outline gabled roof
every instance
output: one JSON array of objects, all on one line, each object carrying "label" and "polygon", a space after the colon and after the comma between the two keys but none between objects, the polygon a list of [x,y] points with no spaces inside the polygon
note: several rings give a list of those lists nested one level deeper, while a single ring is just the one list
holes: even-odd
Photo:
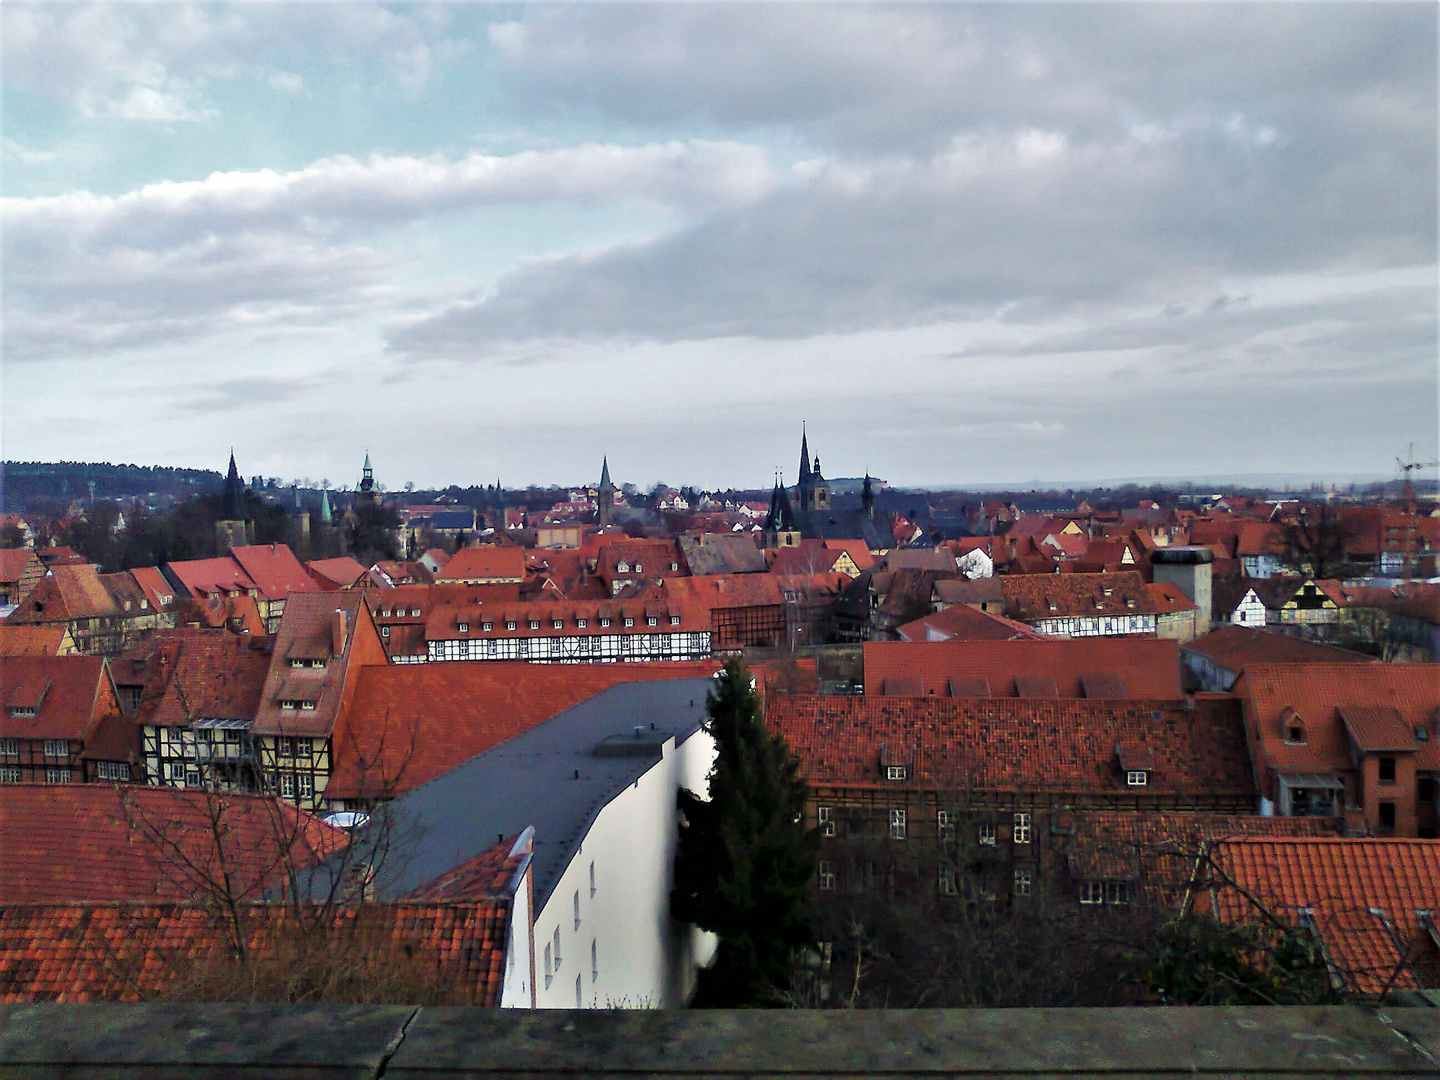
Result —
[{"label": "gabled roof", "polygon": [[186,726],[200,720],[232,719],[249,722],[256,716],[271,658],[268,643],[256,638],[238,636],[222,629],[186,628],[158,631],[116,661],[117,677],[129,685],[137,683],[146,686],[135,718],[139,723],[160,726]]},{"label": "gabled roof", "polygon": [[738,575],[709,575],[671,578],[666,580],[664,590],[666,597],[683,608],[695,606],[707,611],[719,609],[783,605],[784,597],[779,583],[773,574],[742,574]]},{"label": "gabled roof", "polygon": [[866,694],[883,694],[890,680],[907,678],[920,687],[919,695],[952,696],[952,681],[985,679],[994,697],[1016,696],[1018,679],[1045,676],[1061,698],[1086,698],[1084,680],[1103,674],[1111,678],[1104,696],[1113,697],[1117,688],[1133,699],[1178,699],[1182,697],[1177,646],[1174,640],[1124,637],[1029,640],[976,640],[949,642],[868,642],[864,647]]},{"label": "gabled roof", "polygon": [[1152,756],[1155,765],[1143,796],[1177,795],[1194,800],[1248,801],[1255,796],[1239,712],[1226,698],[1199,698],[1192,710],[1175,701],[1118,701],[912,698],[788,695],[774,697],[767,706],[766,725],[782,734],[801,762],[804,777],[812,786],[888,787],[879,765],[882,753],[911,766],[906,784],[924,789],[984,792],[1043,792],[1065,797],[1138,792],[1127,788],[1117,760],[1117,747],[1135,747]]},{"label": "gabled roof", "polygon": [[304,565],[308,574],[325,590],[337,590],[351,587],[366,581],[368,572],[358,561],[347,556],[343,557],[308,561]]},{"label": "gabled roof", "polygon": [[[118,710],[104,662],[101,658],[88,656],[0,656],[0,736],[33,740],[54,739],[81,741],[86,739],[102,716]],[[34,716],[23,715],[33,709]]]},{"label": "gabled roof", "polygon": [[32,563],[40,564],[33,550],[28,548],[2,548],[0,552],[0,584],[17,583],[30,567]]},{"label": "gabled roof", "polygon": [[[256,733],[322,737],[330,734],[342,709],[342,703],[354,689],[354,670],[364,665],[389,663],[362,592],[356,591],[291,595],[282,617],[254,726]],[[287,707],[286,702],[310,702],[314,708]]]},{"label": "gabled roof", "polygon": [[0,904],[206,899],[207,884],[229,873],[236,896],[253,896],[284,878],[287,865],[300,868],[347,844],[347,835],[287,803],[270,797],[232,793],[219,794],[145,785],[23,783],[0,785],[0,849],[5,851],[6,872],[0,876]]},{"label": "gabled roof", "polygon": [[131,574],[148,599],[152,607],[159,611],[166,611],[173,607],[176,601],[175,589],[157,567],[138,567],[131,570]]},{"label": "gabled roof", "polygon": [[240,566],[259,590],[261,596],[268,600],[284,600],[293,593],[313,593],[319,591],[319,586],[308,574],[288,546],[281,544],[239,546],[231,549],[230,555]]},{"label": "gabled roof", "polygon": [[245,592],[258,587],[237,561],[227,557],[166,563],[165,569],[178,580],[192,596],[200,597],[213,592]]},{"label": "gabled roof", "polygon": [[[1387,707],[1397,711],[1408,728],[1427,726],[1431,735],[1416,755],[1417,768],[1440,769],[1440,730],[1436,730],[1437,711],[1440,707],[1440,664],[1342,664],[1258,664],[1247,666],[1231,691],[1245,701],[1247,719],[1257,733],[1268,768],[1283,772],[1324,773],[1351,766],[1351,757],[1339,710],[1340,706]],[[1288,743],[1282,716],[1298,714],[1306,731],[1304,744]]]},{"label": "gabled roof", "polygon": [[1362,654],[1285,635],[1237,625],[1227,625],[1195,638],[1181,646],[1182,652],[1203,656],[1219,666],[1237,674],[1250,664],[1295,663],[1374,663],[1375,658]]},{"label": "gabled roof", "polygon": [[0,622],[0,656],[58,656],[69,629],[63,624],[14,625]]},{"label": "gabled roof", "polygon": [[490,579],[519,582],[525,577],[525,549],[513,546],[484,545],[463,548],[447,561],[435,578],[437,583]]},{"label": "gabled roof", "polygon": [[407,664],[363,669],[335,751],[335,767],[326,791],[331,798],[353,798],[381,791],[394,795],[414,788],[610,687],[629,682],[707,677],[719,668],[713,662],[554,665],[502,662],[459,662],[440,664]]},{"label": "gabled roof", "polygon": [[114,616],[119,610],[94,566],[84,562],[58,564],[50,568],[46,575],[9,617],[7,621],[16,624],[67,622],[75,619]]},{"label": "gabled roof", "polygon": [[1132,571],[1111,573],[1077,574],[1011,574],[999,578],[1005,599],[1005,614],[1009,617],[1029,622],[1055,618],[1088,618],[1156,614],[1170,609],[1147,590],[1140,573]]},{"label": "gabled roof", "polygon": [[[132,903],[115,905],[13,905],[0,907],[0,1002],[67,1002],[152,1000],[161,997],[190,970],[227,955],[230,945],[222,911],[179,903]],[[509,898],[463,903],[407,902],[369,903],[357,909],[341,907],[328,914],[344,931],[391,943],[411,954],[438,962],[458,1004],[496,1007],[500,999],[511,907]],[[241,909],[249,931],[247,951],[260,958],[293,942],[292,908],[276,904]],[[321,906],[309,910],[311,919],[327,914]]]},{"label": "gabled roof", "polygon": [[1240,888],[1217,884],[1201,898],[1222,919],[1233,922],[1257,921],[1261,918],[1246,893],[1279,917],[1295,925],[1311,924],[1324,943],[1326,958],[1352,992],[1364,995],[1440,985],[1414,958],[1434,954],[1434,917],[1418,913],[1440,911],[1440,840],[1390,839],[1243,839],[1216,844],[1212,857],[1219,870]]},{"label": "gabled roof", "polygon": [[724,573],[751,573],[764,572],[766,568],[766,556],[748,536],[719,535],[706,532],[697,537],[685,536],[678,539],[689,573],[697,575]]},{"label": "gabled roof", "polygon": [[[952,605],[944,610],[898,627],[897,632],[901,640],[913,642],[956,640],[964,641],[985,640],[1012,640],[1019,639],[1042,640],[1049,637],[1025,624],[960,603]],[[945,582],[935,582],[936,592]]]}]

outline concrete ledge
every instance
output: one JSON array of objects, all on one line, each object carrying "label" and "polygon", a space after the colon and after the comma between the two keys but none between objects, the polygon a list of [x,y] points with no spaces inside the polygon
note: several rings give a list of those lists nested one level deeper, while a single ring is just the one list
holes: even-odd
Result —
[{"label": "concrete ledge", "polygon": [[1440,1009],[1398,1009],[1381,1012],[1352,1008],[659,1012],[505,1012],[455,1008],[98,1004],[0,1006],[0,1078],[98,1077],[107,1080],[183,1077],[368,1078],[449,1080],[462,1077],[661,1076],[802,1078],[851,1076],[1036,1078],[1041,1077],[1440,1077]]}]

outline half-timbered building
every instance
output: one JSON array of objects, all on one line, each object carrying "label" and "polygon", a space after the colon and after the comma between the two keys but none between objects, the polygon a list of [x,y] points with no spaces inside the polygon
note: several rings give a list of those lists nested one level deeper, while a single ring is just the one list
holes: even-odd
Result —
[{"label": "half-timbered building", "polygon": [[103,718],[120,712],[105,661],[97,657],[0,656],[0,759],[0,782],[78,783],[84,780],[80,754]]}]

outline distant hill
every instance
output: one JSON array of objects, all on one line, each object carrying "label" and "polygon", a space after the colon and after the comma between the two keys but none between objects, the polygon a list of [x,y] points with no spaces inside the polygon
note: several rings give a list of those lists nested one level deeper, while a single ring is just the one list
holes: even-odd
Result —
[{"label": "distant hill", "polygon": [[223,475],[212,470],[102,463],[68,462],[6,462],[0,465],[0,505],[6,512],[24,512],[37,499],[66,500],[90,497],[92,482],[96,499],[126,499],[140,497],[160,505],[215,490],[223,483]]}]

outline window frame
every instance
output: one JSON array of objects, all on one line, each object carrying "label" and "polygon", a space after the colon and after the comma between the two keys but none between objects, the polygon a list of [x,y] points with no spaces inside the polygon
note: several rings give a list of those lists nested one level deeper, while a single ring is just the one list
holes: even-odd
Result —
[{"label": "window frame", "polygon": [[890,839],[904,842],[907,838],[908,825],[906,808],[892,807],[889,811]]},{"label": "window frame", "polygon": [[1031,843],[1032,821],[1031,812],[1012,812],[1012,844],[1027,844]]}]

